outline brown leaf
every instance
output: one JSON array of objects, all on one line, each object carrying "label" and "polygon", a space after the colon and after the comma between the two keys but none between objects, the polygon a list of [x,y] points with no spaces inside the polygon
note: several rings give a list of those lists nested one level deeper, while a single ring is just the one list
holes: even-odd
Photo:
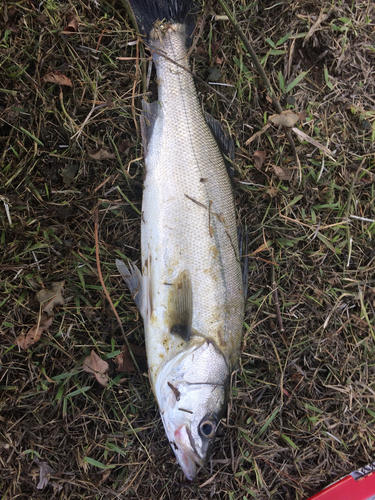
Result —
[{"label": "brown leaf", "polygon": [[270,196],[272,198],[276,197],[278,193],[277,189],[275,187],[271,186],[266,192],[266,194]]},{"label": "brown leaf", "polygon": [[294,126],[297,121],[299,121],[300,117],[300,116],[288,110],[287,110],[285,111],[284,111],[280,114],[275,114],[270,116],[268,120],[270,122],[274,124],[274,125],[288,127],[290,128]]},{"label": "brown leaf", "polygon": [[113,153],[104,148],[100,148],[96,150],[92,150],[88,151],[88,155],[93,159],[98,161],[102,160],[111,159],[115,159],[116,155]]},{"label": "brown leaf", "polygon": [[38,293],[37,291],[36,297],[40,304],[43,304],[42,308],[42,312],[44,312],[49,317],[53,316],[53,308],[60,305],[64,305],[64,300],[61,293],[65,282],[62,282],[53,282],[50,289],[41,289]]},{"label": "brown leaf", "polygon": [[14,33],[18,33],[20,29],[19,26],[18,26],[13,23],[6,27],[10,30],[10,31]]},{"label": "brown leaf", "polygon": [[300,381],[303,376],[301,373],[297,372],[296,372],[292,374],[291,379],[291,380],[296,381]]},{"label": "brown leaf", "polygon": [[267,155],[267,152],[265,151],[260,151],[258,150],[254,152],[253,156],[255,167],[259,170],[260,170],[264,162]]},{"label": "brown leaf", "polygon": [[42,490],[40,489],[44,489],[47,485],[49,481],[50,475],[54,473],[55,472],[53,468],[46,462],[44,462],[38,461],[39,471],[40,469],[39,476],[39,482],[37,486],[37,489]]},{"label": "brown leaf", "polygon": [[36,21],[37,21],[41,24],[45,26],[47,23],[47,19],[45,14],[40,14],[37,18],[36,16]]},{"label": "brown leaf", "polygon": [[26,334],[22,334],[17,337],[17,343],[20,348],[25,350],[38,341],[39,341],[44,330],[48,329],[52,325],[53,317],[48,317],[44,312],[41,316],[41,319],[39,325],[40,326],[36,325],[29,330]]},{"label": "brown leaf", "polygon": [[108,363],[104,360],[99,357],[93,349],[91,355],[86,358],[83,362],[83,369],[87,372],[95,375],[95,377],[100,384],[106,387],[109,382],[109,378],[107,374],[109,367]]},{"label": "brown leaf", "polygon": [[129,139],[125,139],[119,143],[117,147],[119,152],[122,153],[129,152],[129,150],[132,144],[131,143]]},{"label": "brown leaf", "polygon": [[306,110],[302,110],[299,114],[300,120],[302,123],[306,121],[307,115],[307,114]]},{"label": "brown leaf", "polygon": [[93,476],[90,475],[90,479],[95,486],[98,487],[104,482],[107,480],[110,475],[112,471],[111,469],[107,469],[98,473]]},{"label": "brown leaf", "polygon": [[64,29],[63,34],[67,35],[71,35],[78,32],[78,20],[74,17],[73,17],[68,24]]},{"label": "brown leaf", "polygon": [[[136,368],[130,354],[127,346],[124,346],[122,351],[114,360],[117,365],[117,370],[120,372],[134,372]],[[137,361],[141,359],[146,356],[146,352],[144,347],[131,344],[129,345],[136,360]]]},{"label": "brown leaf", "polygon": [[61,85],[66,86],[73,87],[73,85],[70,79],[58,71],[56,70],[55,70],[48,73],[44,76],[42,80],[45,82],[55,83]]},{"label": "brown leaf", "polygon": [[292,170],[282,167],[279,166],[273,165],[274,172],[279,179],[281,180],[290,181],[292,176]]}]

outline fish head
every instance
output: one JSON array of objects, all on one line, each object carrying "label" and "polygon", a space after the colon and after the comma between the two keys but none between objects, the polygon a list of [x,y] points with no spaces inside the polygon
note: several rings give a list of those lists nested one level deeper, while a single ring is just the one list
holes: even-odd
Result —
[{"label": "fish head", "polygon": [[177,459],[187,479],[193,480],[197,472],[197,465],[202,466],[206,463],[211,453],[218,425],[226,409],[229,375],[229,370],[224,355],[213,343],[204,340],[198,343],[195,339],[186,349],[178,354],[164,366],[157,379],[155,386],[155,392],[158,402],[165,430]]}]

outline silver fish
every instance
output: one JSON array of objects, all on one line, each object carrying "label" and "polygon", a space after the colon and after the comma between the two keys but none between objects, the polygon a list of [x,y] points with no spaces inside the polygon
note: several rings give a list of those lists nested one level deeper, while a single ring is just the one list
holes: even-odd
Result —
[{"label": "silver fish", "polygon": [[165,430],[181,468],[188,479],[193,480],[197,472],[197,465],[203,466],[210,455],[218,424],[226,409],[230,375],[237,364],[240,348],[244,310],[244,297],[238,245],[233,194],[224,159],[205,119],[190,72],[187,54],[188,22],[184,21],[192,5],[191,0],[129,0],[138,23],[147,33],[157,71],[158,100],[151,104],[145,103],[141,122],[145,156],[146,175],[144,183],[141,230],[141,271],[132,263],[128,267],[121,261],[116,261],[119,270],[128,285],[143,318],[150,380],[160,411]]}]

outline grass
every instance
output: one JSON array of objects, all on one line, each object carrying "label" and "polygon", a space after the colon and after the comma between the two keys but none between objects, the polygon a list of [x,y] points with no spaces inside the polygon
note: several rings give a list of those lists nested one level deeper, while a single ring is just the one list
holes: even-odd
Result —
[{"label": "grass", "polygon": [[[1,346],[0,397],[0,489],[3,500],[23,497],[76,499],[151,498],[304,499],[336,479],[375,459],[375,278],[375,167],[374,60],[373,35],[375,10],[371,2],[243,2],[232,0],[228,3],[246,37],[250,40],[283,108],[306,115],[296,126],[334,153],[330,156],[292,133],[301,167],[300,174],[284,130],[271,125],[246,147],[244,142],[263,129],[275,111],[262,81],[237,34],[216,5],[207,17],[202,34],[192,55],[192,67],[200,78],[197,85],[204,108],[227,124],[236,145],[235,197],[239,223],[249,229],[249,285],[240,371],[234,376],[228,416],[221,426],[208,474],[202,470],[194,483],[188,486],[169,446],[146,375],[117,372],[114,359],[126,343],[100,285],[95,257],[94,212],[99,209],[100,262],[103,278],[131,343],[144,344],[143,329],[137,310],[114,265],[115,258],[139,259],[142,185],[142,155],[139,126],[141,96],[146,93],[147,53],[135,32],[123,2],[50,1],[8,2],[1,10],[0,166],[0,324]],[[52,327],[27,351],[19,351],[14,339],[35,324],[39,306],[35,297],[38,290],[63,279],[65,304],[57,310]],[[81,365],[92,349],[110,364],[110,385],[104,390]],[[44,75],[55,69],[72,80],[72,88],[42,81]],[[41,462],[47,462],[55,472],[44,489],[37,490]],[[61,35],[73,15],[79,20],[78,34]],[[278,179],[274,167],[293,169],[292,181]],[[112,158],[96,161],[90,152],[101,149],[111,152]],[[254,163],[254,151],[267,151],[261,168]],[[272,282],[276,282],[283,332],[277,312]],[[205,86],[211,67],[220,81]]]}]

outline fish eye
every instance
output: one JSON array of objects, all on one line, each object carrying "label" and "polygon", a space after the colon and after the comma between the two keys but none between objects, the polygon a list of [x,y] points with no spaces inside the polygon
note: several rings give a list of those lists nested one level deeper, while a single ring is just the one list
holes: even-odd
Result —
[{"label": "fish eye", "polygon": [[199,425],[199,429],[201,436],[205,438],[206,439],[211,439],[215,436],[216,428],[216,421],[211,417],[207,417],[203,418]]}]

